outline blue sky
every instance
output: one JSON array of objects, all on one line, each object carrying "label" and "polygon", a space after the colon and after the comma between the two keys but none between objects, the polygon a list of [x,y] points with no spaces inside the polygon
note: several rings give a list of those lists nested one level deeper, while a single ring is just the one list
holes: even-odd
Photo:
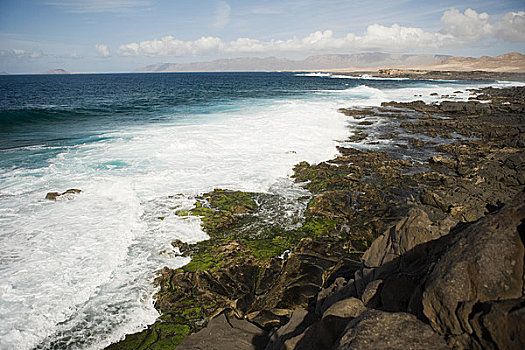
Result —
[{"label": "blue sky", "polygon": [[277,0],[196,0],[190,1],[132,0],[0,0],[0,70],[12,73],[38,72],[60,67],[73,72],[126,72],[145,65],[161,62],[187,62],[246,56],[266,57],[271,56],[302,59],[310,55],[329,53],[352,53],[376,51],[396,53],[432,53],[470,56],[497,55],[513,51],[525,53],[525,0],[416,1],[352,0]]}]

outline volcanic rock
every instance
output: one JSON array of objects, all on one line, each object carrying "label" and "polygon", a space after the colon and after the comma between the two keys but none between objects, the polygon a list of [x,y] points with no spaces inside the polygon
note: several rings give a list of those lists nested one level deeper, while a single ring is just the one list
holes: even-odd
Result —
[{"label": "volcanic rock", "polygon": [[194,334],[187,336],[177,347],[178,350],[198,350],[202,349],[213,350],[229,350],[233,349],[244,350],[252,350],[263,349],[268,340],[266,332],[248,321],[227,317],[224,313],[210,320],[207,327]]},{"label": "volcanic rock", "polygon": [[56,200],[64,198],[69,199],[73,199],[75,194],[76,195],[82,191],[79,189],[69,189],[64,192],[61,193],[57,192],[48,192],[46,195],[45,199],[52,200]]},{"label": "volcanic rock", "polygon": [[412,349],[416,350],[423,349],[448,349],[444,339],[435,333],[430,327],[419,320],[413,315],[405,313],[389,313],[377,310],[368,310],[349,323],[336,348],[338,350],[342,350],[357,349],[361,350],[390,349],[397,349],[401,350]]},{"label": "volcanic rock", "polygon": [[[497,213],[491,214],[457,234],[452,245],[445,252],[430,274],[424,288],[422,300],[424,313],[432,325],[439,333],[457,336],[464,334],[475,334],[477,330],[469,325],[471,313],[477,303],[510,299],[522,297],[523,291],[524,254],[523,237],[523,223],[525,219],[525,205],[522,193],[513,202],[507,205]],[[461,308],[469,309],[460,312]],[[477,335],[482,338],[482,333]]]}]

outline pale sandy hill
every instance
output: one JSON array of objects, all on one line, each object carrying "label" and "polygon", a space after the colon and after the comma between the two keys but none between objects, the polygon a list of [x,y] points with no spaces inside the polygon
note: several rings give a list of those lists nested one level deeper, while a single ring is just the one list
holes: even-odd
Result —
[{"label": "pale sandy hill", "polygon": [[487,56],[483,56],[479,58],[467,57],[455,57],[447,58],[436,64],[424,67],[425,69],[447,71],[469,71],[478,70],[494,72],[516,72],[525,73],[525,55],[514,52],[494,57]]}]

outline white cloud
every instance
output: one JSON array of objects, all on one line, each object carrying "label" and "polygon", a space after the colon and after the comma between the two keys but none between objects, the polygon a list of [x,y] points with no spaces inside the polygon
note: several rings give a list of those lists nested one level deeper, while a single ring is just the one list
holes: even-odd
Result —
[{"label": "white cloud", "polygon": [[335,37],[331,30],[313,32],[303,38],[294,38],[286,40],[278,40],[264,41],[248,38],[239,38],[233,41],[225,42],[216,37],[203,37],[194,41],[180,41],[171,36],[164,37],[160,40],[156,40],[125,44],[119,47],[119,54],[126,56],[184,56],[216,53],[239,54],[329,51],[344,51],[360,49],[379,49],[398,50],[424,47],[433,48],[440,47],[449,36],[437,33],[428,33],[418,28],[411,28],[395,25],[388,27],[377,25],[371,25],[362,37],[349,32],[345,37]]},{"label": "white cloud", "polygon": [[224,44],[221,39],[214,37],[201,37],[200,39],[193,41],[183,41],[176,39],[172,36],[166,36],[160,40],[144,41],[137,43],[131,43],[120,46],[118,52],[120,55],[127,56],[166,56],[187,56],[220,51]]},{"label": "white cloud", "polygon": [[229,4],[227,2],[223,1],[219,1],[217,4],[215,12],[215,16],[214,27],[219,28],[223,28],[228,24],[230,20],[231,8]]},{"label": "white cloud", "polygon": [[244,38],[238,38],[238,39],[222,46],[225,53],[262,53],[266,51],[268,44],[263,42],[256,39]]},{"label": "white cloud", "polygon": [[45,4],[58,7],[65,11],[73,13],[118,13],[138,9],[142,9],[152,5],[152,0],[54,0]]},{"label": "white cloud", "polygon": [[445,11],[440,21],[445,25],[441,32],[444,34],[449,34],[461,41],[474,41],[478,39],[492,35],[494,31],[494,26],[489,23],[489,15],[486,13],[479,13],[469,8],[462,13],[456,9],[452,9]]},{"label": "white cloud", "polygon": [[394,52],[403,52],[421,49],[437,49],[449,47],[494,37],[510,41],[525,41],[525,12],[511,12],[495,23],[490,23],[490,16],[486,13],[479,13],[469,8],[462,13],[455,8],[444,12],[441,20],[444,26],[440,32],[427,32],[421,28],[407,27],[396,24],[389,27],[378,24],[369,25],[362,35],[350,33],[337,38],[331,30],[313,32],[303,38],[294,37],[290,39],[262,41],[254,38],[239,38],[228,43],[217,37],[202,37],[194,41],[182,41],[168,35],[160,40],[145,41],[121,45],[118,51],[120,55],[165,56],[191,56],[211,54],[267,54],[289,52],[345,52],[359,50],[382,50]]},{"label": "white cloud", "polygon": [[502,19],[496,26],[496,37],[505,40],[513,42],[525,42],[525,11],[521,11],[517,12],[510,12],[505,15]]},{"label": "white cloud", "polygon": [[192,46],[192,50],[193,54],[211,52],[217,51],[221,51],[224,45],[221,39],[216,37],[214,37],[208,36],[210,37],[202,37],[199,39],[193,42]]},{"label": "white cloud", "polygon": [[74,59],[79,59],[83,58],[82,55],[81,55],[77,52],[72,52],[67,54],[63,57],[67,58]]},{"label": "white cloud", "polygon": [[43,52],[39,50],[31,50],[15,49],[11,49],[9,50],[0,50],[0,56],[6,57],[19,58],[28,58],[35,59],[40,58],[44,56]]},{"label": "white cloud", "polygon": [[107,45],[101,44],[96,44],[95,47],[96,51],[103,57],[109,57],[110,55],[110,51]]},{"label": "white cloud", "polygon": [[363,36],[356,39],[359,44],[358,46],[362,48],[375,49],[379,49],[386,48],[392,50],[407,50],[419,48],[437,48],[442,47],[445,41],[452,39],[452,36],[446,34],[425,32],[420,28],[405,27],[395,24],[390,27],[386,27],[378,24],[374,24],[369,26]]}]

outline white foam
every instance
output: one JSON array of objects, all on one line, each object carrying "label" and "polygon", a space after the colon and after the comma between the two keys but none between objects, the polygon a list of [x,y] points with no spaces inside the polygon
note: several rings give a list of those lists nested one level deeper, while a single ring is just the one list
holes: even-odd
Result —
[{"label": "white foam", "polygon": [[525,86],[525,82],[515,81],[497,81],[497,83],[495,84],[489,84],[489,86],[496,87],[496,88],[515,87],[520,87]]},{"label": "white foam", "polygon": [[[157,314],[151,303],[152,288],[150,282],[155,270],[163,266],[179,267],[188,261],[175,255],[169,243],[176,238],[191,243],[206,238],[196,218],[181,219],[174,214],[174,208],[190,208],[193,202],[191,196],[217,187],[253,191],[268,191],[278,180],[289,176],[293,165],[303,160],[318,162],[336,155],[336,140],[346,137],[345,123],[346,117],[337,112],[336,103],[320,99],[314,101],[288,99],[256,106],[247,103],[236,110],[194,117],[199,123],[178,123],[176,118],[171,122],[127,129],[106,135],[103,141],[64,148],[48,162],[48,167],[30,170],[23,168],[6,169],[1,173],[0,204],[1,249],[2,257],[0,291],[0,348],[30,349],[34,347],[101,348],[127,333],[139,330],[146,324],[153,322]],[[47,191],[63,191],[69,188],[79,188],[83,191],[73,199],[54,202],[43,200]]]},{"label": "white foam", "polygon": [[311,77],[330,77],[331,75],[331,73],[313,72],[311,73],[301,73],[295,74],[296,76]]},{"label": "white foam", "polygon": [[410,78],[399,78],[391,77],[393,78],[381,77],[376,77],[366,74],[364,74],[360,76],[353,76],[337,74],[333,74],[329,76],[331,77],[329,78],[342,79],[365,80],[376,80],[380,81],[382,80],[389,81],[389,80],[393,81],[397,81],[410,80]]},{"label": "white foam", "polygon": [[[453,82],[443,82],[435,83],[423,82],[416,85],[410,85],[407,87],[380,89],[362,85],[337,92],[341,95],[346,97],[348,101],[342,106],[356,106],[360,107],[365,106],[380,106],[382,102],[396,101],[399,102],[408,102],[416,100],[421,100],[427,103],[432,103],[446,100],[461,101],[468,101],[469,98],[477,95],[477,93],[469,90],[491,87],[499,88],[515,86],[525,86],[525,83],[515,82],[476,83],[464,84]],[[455,93],[460,90],[463,93]]]}]

